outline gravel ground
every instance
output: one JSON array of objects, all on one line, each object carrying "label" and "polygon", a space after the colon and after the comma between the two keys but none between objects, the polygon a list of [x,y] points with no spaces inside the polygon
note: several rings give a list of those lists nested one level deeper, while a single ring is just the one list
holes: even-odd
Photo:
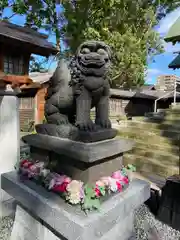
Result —
[{"label": "gravel ground", "polygon": [[167,225],[162,223],[163,222],[158,221],[145,205],[143,205],[137,210],[136,211],[135,218],[135,222],[136,238],[134,239],[141,240],[180,240],[180,232],[173,229]]},{"label": "gravel ground", "polygon": [[0,240],[9,240],[13,224],[13,217],[9,216],[11,217],[5,217],[1,219],[0,220]]},{"label": "gravel ground", "polygon": [[[135,224],[136,236],[132,237],[131,240],[180,240],[180,232],[175,230],[168,226],[155,219],[153,215],[145,205],[142,205],[137,211],[136,209],[135,220]],[[12,229],[13,221],[13,217],[6,217],[0,220],[0,240],[9,240],[11,231]]]}]

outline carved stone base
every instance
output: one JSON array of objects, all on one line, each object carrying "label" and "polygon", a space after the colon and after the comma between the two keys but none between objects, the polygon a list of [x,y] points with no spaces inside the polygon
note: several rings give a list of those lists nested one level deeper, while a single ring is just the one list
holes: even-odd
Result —
[{"label": "carved stone base", "polygon": [[48,167],[54,172],[60,173],[61,174],[65,174],[69,176],[73,179],[80,180],[84,182],[85,183],[94,183],[102,177],[107,176],[109,176],[114,172],[122,168],[122,154],[117,155],[110,158],[97,161],[91,163],[79,161],[69,157],[44,150],[41,150],[37,148],[33,147],[31,147],[31,157],[34,159],[38,159],[44,161],[49,155],[49,158],[50,162]]},{"label": "carved stone base", "polygon": [[95,142],[114,138],[117,134],[117,130],[115,129],[109,128],[111,129],[104,129],[97,126],[96,125],[96,130],[92,131],[81,131],[76,127],[72,125],[65,125],[45,124],[38,124],[37,126],[36,124],[36,129],[37,133],[44,134],[57,137],[63,138],[67,138],[71,140],[83,142]]},{"label": "carved stone base", "polygon": [[17,209],[15,221],[11,237],[11,240],[30,240],[34,239],[43,240],[76,240],[74,239],[83,240],[128,240],[133,235],[134,229],[133,223],[134,221],[134,210],[136,209],[148,199],[150,195],[150,187],[148,183],[144,181],[136,179],[133,180],[125,191],[116,195],[112,196],[101,204],[101,211],[96,213],[96,211],[86,215],[82,211],[79,206],[72,206],[68,204],[56,194],[49,192],[44,188],[32,181],[26,180],[22,181],[15,172],[11,172],[2,175],[2,188],[15,198],[20,205]]},{"label": "carved stone base", "polygon": [[36,160],[44,161],[49,160],[49,166],[53,171],[65,174],[77,180],[81,180],[85,183],[92,183],[98,180],[102,177],[111,175],[115,171],[119,170],[122,166],[122,159],[123,153],[127,151],[132,149],[134,142],[129,140],[121,139],[116,139],[101,141],[93,143],[84,143],[80,142],[72,141],[68,139],[59,138],[41,134],[34,134],[23,137],[23,140],[30,145],[31,151],[31,157]]}]

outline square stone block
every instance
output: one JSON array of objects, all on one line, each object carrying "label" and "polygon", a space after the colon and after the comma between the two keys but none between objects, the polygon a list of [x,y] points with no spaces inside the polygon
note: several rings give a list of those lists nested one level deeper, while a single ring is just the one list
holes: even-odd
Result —
[{"label": "square stone block", "polygon": [[114,172],[122,168],[123,161],[122,160],[123,153],[131,149],[132,149],[134,142],[128,140],[122,139],[114,139],[91,143],[87,143],[77,142],[71,140],[39,134],[34,134],[23,137],[23,139],[30,145],[31,151],[31,156],[34,160],[49,161],[52,171],[67,175],[75,179],[83,181],[85,183],[93,183],[99,179],[104,176],[110,176]]},{"label": "square stone block", "polygon": [[41,134],[33,134],[25,136],[22,139],[30,146],[35,148],[42,149],[56,153],[60,155],[68,157],[75,160],[84,162],[91,163],[114,156],[121,154],[132,149],[134,145],[134,141],[133,141],[126,139],[115,139],[107,140],[91,143],[86,143],[78,142],[67,139],[55,137],[50,136]]},{"label": "square stone block", "polygon": [[[136,179],[131,182],[129,186],[124,192],[114,195],[102,203],[100,212],[95,211],[86,215],[81,211],[80,207],[69,205],[57,195],[36,184],[32,181],[27,180],[21,181],[16,172],[11,172],[2,175],[2,187],[6,192],[14,197],[20,205],[36,219],[52,231],[61,239],[66,240],[76,240],[74,239],[83,240],[106,240],[109,234],[110,239],[116,240],[119,235],[125,231],[133,231],[133,227],[126,223],[134,218],[129,215],[150,197],[150,187],[148,183],[144,181]],[[126,217],[131,218],[125,222]],[[119,233],[118,229],[117,225],[119,225]]]}]

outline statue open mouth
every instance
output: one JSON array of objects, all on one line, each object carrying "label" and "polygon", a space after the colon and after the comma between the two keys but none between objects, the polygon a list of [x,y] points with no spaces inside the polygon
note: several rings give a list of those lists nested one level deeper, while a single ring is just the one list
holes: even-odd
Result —
[{"label": "statue open mouth", "polygon": [[97,76],[101,77],[105,75],[109,67],[111,60],[111,52],[109,48],[105,43],[97,41],[90,41],[83,43],[78,49],[76,55],[76,63],[77,67],[81,72],[83,74],[91,76]]},{"label": "statue open mouth", "polygon": [[96,63],[98,62],[94,63],[85,62],[87,63],[83,62],[81,62],[81,66],[85,68],[98,69],[102,68],[103,66],[104,68],[105,63],[104,62]]}]

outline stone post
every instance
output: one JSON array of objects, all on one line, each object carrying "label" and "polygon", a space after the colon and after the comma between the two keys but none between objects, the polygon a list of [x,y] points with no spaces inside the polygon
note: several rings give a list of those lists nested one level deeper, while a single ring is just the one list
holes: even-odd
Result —
[{"label": "stone post", "polygon": [[[0,85],[0,174],[14,170],[14,167],[19,158],[20,152],[20,139],[19,118],[19,112],[18,110],[19,102],[15,92],[11,87],[3,88]],[[13,213],[14,209],[14,199],[4,191],[3,191],[1,187],[0,192],[0,217],[7,216]],[[0,182],[1,185],[1,179]]]}]

